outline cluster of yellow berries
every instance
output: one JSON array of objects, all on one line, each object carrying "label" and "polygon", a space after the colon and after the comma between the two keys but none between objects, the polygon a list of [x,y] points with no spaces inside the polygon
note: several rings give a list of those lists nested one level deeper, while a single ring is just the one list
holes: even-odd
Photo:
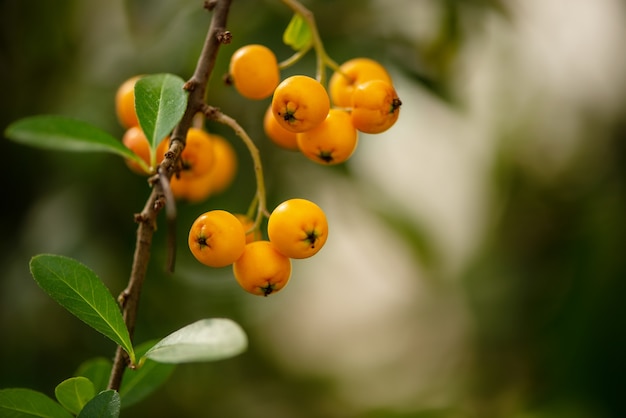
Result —
[{"label": "cluster of yellow berries", "polygon": [[[202,201],[225,190],[233,181],[236,173],[238,162],[236,153],[232,145],[222,136],[210,133],[203,129],[192,127],[188,132],[186,139],[186,145],[181,155],[179,172],[171,180],[171,189],[175,198],[188,201],[193,203]],[[125,81],[118,89],[115,98],[116,111],[119,122],[126,130],[122,137],[123,144],[141,158],[145,164],[142,165],[132,160],[125,160],[131,170],[142,175],[151,175],[155,173],[157,167],[162,161],[170,145],[169,137],[163,138],[153,152],[146,136],[139,125],[134,104],[134,86],[141,76],[135,76]]]},{"label": "cluster of yellow berries", "polygon": [[290,199],[282,203],[273,210],[268,219],[267,228],[268,240],[261,239],[259,230],[254,228],[254,222],[245,215],[235,214],[222,210],[213,210],[200,215],[192,225],[188,239],[189,248],[197,260],[210,267],[223,267],[232,265],[235,278],[241,287],[248,292],[256,295],[267,296],[280,290],[287,284],[291,276],[291,259],[301,259],[311,257],[321,249],[327,240],[328,232],[328,223],[323,210],[313,202],[303,199]]},{"label": "cluster of yellow berries", "polygon": [[304,75],[296,75],[280,80],[280,67],[273,51],[262,45],[253,44],[241,47],[231,57],[229,68],[229,79],[241,95],[250,99],[259,100],[272,96],[272,101],[265,114],[263,123],[266,135],[277,145],[290,150],[298,150],[311,160],[326,165],[338,164],[347,160],[355,151],[358,141],[358,132],[373,134],[381,133],[393,126],[398,118],[401,102],[395,90],[390,76],[384,67],[376,61],[366,58],[355,58],[340,65],[330,79],[327,88],[314,78]]},{"label": "cluster of yellow berries", "polygon": [[[247,45],[237,50],[231,57],[228,78],[240,94],[249,99],[258,100],[273,97],[264,117],[264,131],[270,139],[283,148],[299,151],[312,160],[325,165],[339,164],[347,160],[356,150],[359,132],[374,134],[387,130],[397,121],[401,104],[389,74],[379,62],[366,58],[356,58],[336,66],[326,88],[320,81],[305,75],[293,75],[281,81],[281,68],[273,52],[263,45]],[[259,204],[256,218],[223,210],[212,210],[202,214],[194,222],[189,230],[188,244],[193,256],[204,265],[218,268],[232,265],[234,275],[241,288],[253,294],[266,296],[282,289],[291,278],[292,260],[307,258],[317,253],[327,241],[328,225],[324,211],[313,202],[303,199],[290,199],[277,206],[267,218],[267,240],[262,237],[260,226],[265,213],[264,205]],[[176,198],[197,202],[223,190],[232,182],[237,166],[236,155],[231,145],[223,138],[193,126],[188,132],[185,147],[180,156],[180,170],[171,180],[171,189]],[[127,130],[122,139],[123,143],[140,157],[143,163],[127,160],[127,165],[135,172],[146,175],[154,174],[170,145],[169,137],[164,138],[153,150],[138,123],[134,105],[134,85],[140,77],[133,77],[122,84],[116,95],[116,109],[119,121]]]}]

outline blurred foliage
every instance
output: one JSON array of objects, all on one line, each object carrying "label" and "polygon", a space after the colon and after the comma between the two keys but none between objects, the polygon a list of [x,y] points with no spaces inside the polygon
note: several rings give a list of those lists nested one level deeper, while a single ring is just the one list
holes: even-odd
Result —
[{"label": "blurred foliage", "polygon": [[[608,127],[601,121],[590,121],[584,126],[590,139],[563,173],[547,180],[534,174],[519,156],[518,148],[502,145],[497,148],[487,211],[490,222],[486,236],[469,266],[460,273],[462,297],[469,307],[469,365],[457,372],[464,393],[451,395],[453,401],[438,408],[430,404],[362,410],[344,401],[331,377],[303,375],[283,367],[270,349],[255,339],[265,330],[252,329],[249,352],[224,362],[178,367],[168,384],[148,401],[130,407],[122,416],[159,416],[433,418],[479,417],[552,418],[610,418],[626,415],[623,403],[626,342],[623,298],[626,293],[626,224],[625,105],[619,122]],[[0,387],[28,387],[48,393],[89,357],[112,357],[114,346],[70,316],[42,294],[28,273],[28,259],[38,252],[56,252],[77,258],[95,270],[114,294],[124,288],[131,262],[135,229],[131,214],[140,211],[147,196],[145,180],[129,172],[116,156],[92,155],[79,156],[31,149],[3,140],[3,196],[0,249],[0,333]],[[137,73],[173,72],[187,78],[193,70],[209,23],[200,1],[155,1],[1,0],[0,5],[0,86],[6,98],[0,103],[0,129],[22,116],[43,113],[63,114],[86,120],[120,137],[122,132],[113,114],[114,91],[123,80]],[[419,3],[437,9],[429,36],[413,38],[377,23],[381,6],[395,8],[394,2],[314,0],[304,2],[313,9],[331,57],[369,56],[400,72],[448,107],[456,106],[460,95],[454,82],[460,50],[483,31],[486,18],[494,14],[512,21],[506,2],[497,0],[451,0]],[[227,316],[247,326],[248,299],[230,283],[230,269],[218,269],[210,275],[181,250],[175,275],[165,275],[165,233],[155,236],[153,256],[139,314],[135,341],[140,342],[162,336],[200,317]],[[251,42],[271,45],[281,60],[292,52],[279,41],[291,14],[279,1],[234,0],[228,29],[235,35],[230,50]],[[416,261],[450,291],[440,276],[445,250],[434,245],[426,227],[404,213],[377,209],[376,214],[409,248]],[[210,84],[210,100],[250,129],[251,137],[263,137],[257,120],[267,104],[246,101],[222,86],[229,53],[221,52]],[[207,204],[179,206],[179,223],[187,226],[204,207],[246,208],[254,191],[251,165],[242,144],[234,142],[240,156],[240,171],[233,187]],[[285,194],[289,175],[277,163],[292,158],[264,141],[259,143],[266,168],[270,202]],[[333,170],[349,181],[354,180],[349,165]],[[289,71],[301,71],[311,65],[310,57]],[[183,230],[178,235],[180,250],[186,246]],[[231,138],[221,125],[208,127]]]}]

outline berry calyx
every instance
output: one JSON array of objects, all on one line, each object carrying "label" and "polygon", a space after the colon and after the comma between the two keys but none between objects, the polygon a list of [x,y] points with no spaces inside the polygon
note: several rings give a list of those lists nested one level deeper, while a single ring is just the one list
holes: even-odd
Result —
[{"label": "berry calyx", "polygon": [[279,291],[286,286],[291,276],[291,260],[276,249],[272,243],[266,240],[261,240],[246,244],[245,249],[241,257],[233,263],[233,272],[236,280],[243,289],[252,294],[262,296],[268,296]]},{"label": "berry calyx", "polygon": [[300,151],[308,158],[318,163],[329,165],[339,164],[345,162],[353,153],[357,146],[358,139],[357,130],[353,127],[351,116],[347,111],[339,109],[331,109],[327,117],[321,124],[310,130],[302,133],[297,133],[297,143]]},{"label": "berry calyx", "polygon": [[284,128],[275,118],[272,113],[272,109],[270,105],[264,115],[263,123],[264,131],[268,138],[275,144],[284,149],[292,151],[298,151],[297,134]]},{"label": "berry calyx", "polygon": [[289,131],[298,133],[306,131],[320,124],[326,117],[330,108],[330,100],[324,87],[316,80],[310,77],[302,75],[296,75],[287,78],[280,83],[276,88],[272,100],[272,112],[279,125]]},{"label": "berry calyx", "polygon": [[394,88],[391,84],[381,80],[371,80],[360,85],[356,88],[352,96],[352,121],[355,128],[362,132],[372,134],[380,133],[385,131],[395,124],[399,116],[401,102]]},{"label": "berry calyx", "polygon": [[222,210],[213,210],[200,215],[194,222],[190,230],[188,238],[188,244],[191,251],[195,258],[203,264],[212,267],[223,267],[231,264],[237,260],[243,253],[246,242],[246,235],[241,222],[232,213]]},{"label": "berry calyx", "polygon": [[290,258],[301,259],[313,256],[324,246],[328,236],[328,223],[324,212],[318,205],[308,200],[296,198],[284,201],[273,210],[268,220],[267,230],[269,239],[279,252]]}]

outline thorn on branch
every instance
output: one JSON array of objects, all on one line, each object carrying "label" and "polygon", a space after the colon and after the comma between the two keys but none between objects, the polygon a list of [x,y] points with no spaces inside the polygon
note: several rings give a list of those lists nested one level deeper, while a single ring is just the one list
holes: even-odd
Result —
[{"label": "thorn on branch", "polygon": [[166,200],[164,196],[162,194],[155,199],[153,207],[155,211],[159,211],[163,208],[164,208],[166,204]]},{"label": "thorn on branch", "polygon": [[211,11],[215,8],[217,4],[217,0],[205,0],[203,6],[206,10]]},{"label": "thorn on branch", "polygon": [[124,289],[120,294],[117,299],[117,301],[121,308],[124,309],[126,302],[128,299],[130,295],[128,289]]},{"label": "thorn on branch", "polygon": [[223,30],[225,31],[221,31],[216,34],[217,39],[220,43],[225,45],[231,43],[233,37],[231,32],[227,30]]},{"label": "thorn on branch", "polygon": [[185,82],[183,86],[183,89],[186,91],[191,92],[195,90],[197,86],[197,84],[194,80],[190,80],[186,82]]}]

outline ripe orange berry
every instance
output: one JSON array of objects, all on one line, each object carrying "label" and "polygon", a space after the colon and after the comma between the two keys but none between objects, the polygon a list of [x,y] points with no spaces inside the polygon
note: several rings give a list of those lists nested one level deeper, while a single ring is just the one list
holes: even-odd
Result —
[{"label": "ripe orange berry", "polygon": [[150,161],[150,145],[148,139],[140,128],[134,125],[125,132],[122,138],[122,143],[142,159],[145,164],[144,166],[139,163],[129,159],[125,159],[127,166],[135,173],[143,175],[151,174]]},{"label": "ripe orange berry", "polygon": [[344,63],[339,67],[339,71],[334,73],[331,77],[329,83],[329,92],[333,105],[340,107],[347,107],[351,106],[351,97],[356,87],[364,82],[377,79],[385,81],[391,84],[392,80],[385,68],[376,61],[368,58],[355,58]]},{"label": "ripe orange berry", "polygon": [[291,275],[291,260],[277,250],[271,242],[264,240],[252,242],[246,245],[242,256],[234,262],[233,267],[234,276],[241,287],[248,292],[255,295],[267,296],[280,290],[288,283]]},{"label": "ripe orange berry", "polygon": [[317,81],[310,77],[302,75],[296,75],[287,78],[280,83],[275,89],[272,101],[272,113],[280,125],[285,129],[296,133],[306,131],[320,124],[326,117],[330,108],[330,100],[324,87]]},{"label": "ripe orange berry", "polygon": [[305,156],[314,161],[322,164],[331,165],[338,164],[346,161],[353,153],[357,146],[358,139],[357,130],[354,128],[350,114],[346,111],[338,109],[331,109],[326,119],[320,125],[308,131],[297,134],[297,141],[299,149]]},{"label": "ripe orange berry", "polygon": [[311,257],[323,247],[328,237],[328,225],[326,217],[322,209],[311,201],[303,199],[290,199],[277,206],[271,214],[268,220],[267,230],[269,239],[279,252],[290,258],[299,259]]},{"label": "ripe orange berry", "polygon": [[381,80],[372,80],[359,85],[355,90],[352,99],[352,121],[355,128],[362,132],[373,134],[380,133],[387,130],[397,121],[400,110],[401,102],[395,90],[391,84]]},{"label": "ripe orange berry", "polygon": [[212,185],[211,193],[214,194],[220,193],[227,189],[232,183],[236,175],[238,166],[238,161],[236,152],[232,144],[223,137],[215,134],[210,134],[213,145],[213,151],[214,159],[212,168],[207,175]]},{"label": "ripe orange berry", "polygon": [[115,100],[115,108],[118,119],[120,123],[124,128],[128,128],[139,125],[135,109],[134,96],[134,88],[135,84],[140,78],[140,76],[134,76],[121,84],[116,93]]},{"label": "ripe orange berry", "polygon": [[189,232],[188,243],[190,249],[195,258],[203,264],[212,267],[223,267],[231,264],[237,260],[243,253],[246,242],[245,232],[241,223],[232,213],[222,210],[212,210],[201,215],[195,220]]},{"label": "ripe orange berry", "polygon": [[280,72],[275,54],[268,48],[262,45],[253,44],[240,47],[231,57],[229,68],[229,74],[234,85],[238,92],[244,97],[255,100],[263,99],[270,96],[280,81]]},{"label": "ripe orange berry", "polygon": [[214,161],[214,152],[212,140],[209,134],[204,130],[192,127],[188,130],[185,147],[180,156],[182,165],[182,170],[187,171],[192,173],[194,177],[200,176],[210,171]]},{"label": "ripe orange berry", "polygon": [[285,129],[279,123],[273,116],[271,106],[269,106],[265,113],[263,123],[265,133],[272,142],[282,148],[293,151],[297,151],[298,147],[296,133]]},{"label": "ripe orange berry", "polygon": [[242,214],[235,214],[235,217],[241,222],[243,227],[246,232],[246,243],[249,243],[255,241],[261,240],[261,232],[258,228],[251,231],[250,230],[254,225],[254,220],[246,215]]},{"label": "ripe orange berry", "polygon": [[173,176],[170,181],[171,190],[175,198],[181,200],[185,200],[191,203],[196,203],[206,200],[210,195],[214,195],[222,192],[230,186],[236,174],[237,168],[237,155],[232,145],[224,138],[218,135],[212,134],[208,134],[212,141],[214,160],[211,169],[207,172],[198,176],[189,171],[182,170],[177,176]]}]

